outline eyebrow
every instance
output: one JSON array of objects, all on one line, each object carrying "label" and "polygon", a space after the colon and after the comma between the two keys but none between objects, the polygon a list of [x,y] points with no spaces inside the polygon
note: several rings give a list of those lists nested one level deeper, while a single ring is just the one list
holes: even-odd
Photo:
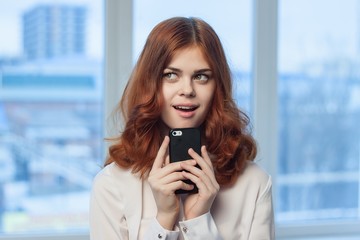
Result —
[{"label": "eyebrow", "polygon": [[[205,68],[203,69],[199,69],[193,72],[196,73],[211,72],[213,71],[209,68]],[[173,71],[176,72],[181,72],[183,71],[179,69],[174,67],[168,66],[170,67],[166,67],[164,70],[168,69]]]}]

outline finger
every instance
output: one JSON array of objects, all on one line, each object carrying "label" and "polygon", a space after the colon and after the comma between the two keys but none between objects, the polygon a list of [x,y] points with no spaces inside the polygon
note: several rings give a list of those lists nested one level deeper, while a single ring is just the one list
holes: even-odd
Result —
[{"label": "finger", "polygon": [[208,180],[208,184],[210,182],[210,186],[207,185],[205,181],[204,182],[201,178],[189,171],[188,172],[184,171],[182,173],[186,179],[188,179],[192,181],[197,187],[199,189],[199,193],[203,193],[208,192],[211,187],[211,182],[212,181]]},{"label": "finger", "polygon": [[216,178],[214,172],[208,168],[207,169],[205,168],[200,169],[197,167],[192,166],[184,163],[182,166],[185,170],[191,173],[203,181],[208,187],[209,188],[215,187],[216,189],[219,184],[216,180]]},{"label": "finger", "polygon": [[212,171],[212,167],[211,163],[209,163],[206,161],[205,161],[203,157],[202,157],[196,152],[191,148],[190,148],[188,152],[191,157],[197,162],[201,169],[205,170],[206,169],[210,169],[208,170]]},{"label": "finger", "polygon": [[208,165],[211,171],[211,173],[208,173],[212,182],[215,187],[219,186],[218,182],[217,182],[213,165],[210,157],[206,147],[204,144],[201,149],[202,154],[203,158]]},{"label": "finger", "polygon": [[159,185],[166,185],[171,183],[174,182],[181,180],[186,180],[186,179],[181,172],[182,171],[177,171],[166,175],[162,177],[157,180]]},{"label": "finger", "polygon": [[175,193],[175,191],[180,189],[189,191],[193,189],[194,187],[194,185],[192,184],[188,184],[183,181],[176,181],[178,182],[174,182],[167,185],[167,186],[172,193]]},{"label": "finger", "polygon": [[170,163],[170,159],[168,154],[165,160],[165,165],[168,165]]},{"label": "finger", "polygon": [[167,136],[166,135],[160,147],[156,157],[153,164],[152,169],[158,169],[162,167],[164,163],[165,157],[167,150],[167,148],[169,144],[169,137]]},{"label": "finger", "polygon": [[[203,172],[200,174],[193,174],[189,168],[188,172],[184,171],[182,172],[185,177],[190,180],[196,185],[199,190],[199,193],[203,195],[204,196],[216,195],[219,190],[220,187],[215,178],[213,182],[212,177],[210,177]],[[194,167],[191,168],[195,169]]]},{"label": "finger", "polygon": [[210,176],[205,172],[197,167],[186,164],[182,164],[183,169],[187,171],[193,175],[200,179],[204,182],[207,182],[212,183],[211,179],[213,174],[211,172]]},{"label": "finger", "polygon": [[152,188],[159,192],[160,192],[166,195],[173,194],[176,190],[181,189],[187,190],[191,190],[193,185],[185,183],[184,180],[188,179],[179,171],[180,172],[175,172],[171,174],[159,179],[151,184]]},{"label": "finger", "polygon": [[187,160],[179,162],[170,163],[162,168],[161,170],[162,171],[158,173],[157,177],[160,178],[164,177],[174,172],[180,171],[184,169],[183,168],[182,163],[185,163],[189,165],[195,166],[197,163],[196,161],[191,159],[192,160]]},{"label": "finger", "polygon": [[212,163],[209,155],[207,151],[207,149],[205,145],[204,144],[201,148],[202,158],[203,156],[204,160],[208,163],[208,165],[212,167]]}]

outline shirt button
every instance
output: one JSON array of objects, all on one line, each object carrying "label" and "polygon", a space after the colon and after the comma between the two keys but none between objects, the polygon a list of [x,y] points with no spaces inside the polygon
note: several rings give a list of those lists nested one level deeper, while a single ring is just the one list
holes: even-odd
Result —
[{"label": "shirt button", "polygon": [[160,234],[158,234],[158,238],[161,239],[164,237]]},{"label": "shirt button", "polygon": [[188,232],[188,228],[187,227],[183,227],[182,229],[184,233],[187,233]]}]

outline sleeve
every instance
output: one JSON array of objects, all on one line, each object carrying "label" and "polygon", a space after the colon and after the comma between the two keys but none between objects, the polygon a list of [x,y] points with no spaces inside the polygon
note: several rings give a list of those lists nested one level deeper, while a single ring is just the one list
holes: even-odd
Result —
[{"label": "sleeve", "polygon": [[274,221],[274,217],[272,201],[272,186],[271,177],[269,177],[268,181],[264,190],[262,194],[260,195],[256,204],[253,220],[250,231],[249,240],[275,240]]},{"label": "sleeve", "polygon": [[196,218],[184,221],[180,221],[179,223],[180,229],[183,235],[185,240],[201,240],[205,239],[210,240],[220,240],[222,239],[219,233],[215,223],[210,213],[210,212],[207,213],[202,215]]},{"label": "sleeve", "polygon": [[90,200],[89,222],[90,224],[90,240],[128,240],[128,229],[125,217],[123,211],[123,205],[122,200],[111,182],[111,176],[105,174],[101,172],[95,178],[93,184]]},{"label": "sleeve", "polygon": [[177,240],[179,235],[179,231],[170,231],[163,228],[159,223],[155,217],[151,222],[148,229],[147,230],[144,235],[144,240],[151,240],[158,239],[165,240],[163,239],[170,240]]}]

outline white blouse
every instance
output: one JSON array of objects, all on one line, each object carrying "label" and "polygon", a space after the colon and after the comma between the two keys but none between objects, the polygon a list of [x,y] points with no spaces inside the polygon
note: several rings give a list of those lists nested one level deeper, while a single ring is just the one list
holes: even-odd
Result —
[{"label": "white blouse", "polygon": [[175,240],[179,239],[192,240],[214,239],[237,240],[247,239],[254,240],[275,240],[271,185],[271,177],[259,167],[256,163],[248,161],[244,171],[232,187],[221,188],[214,202],[210,212],[191,220],[184,220],[181,208],[179,218],[174,231],[169,231],[163,228],[156,220],[157,207],[148,182],[139,178],[128,170],[124,170],[114,163],[107,166],[98,173],[94,180],[90,203],[90,240],[150,239],[164,239]]}]

